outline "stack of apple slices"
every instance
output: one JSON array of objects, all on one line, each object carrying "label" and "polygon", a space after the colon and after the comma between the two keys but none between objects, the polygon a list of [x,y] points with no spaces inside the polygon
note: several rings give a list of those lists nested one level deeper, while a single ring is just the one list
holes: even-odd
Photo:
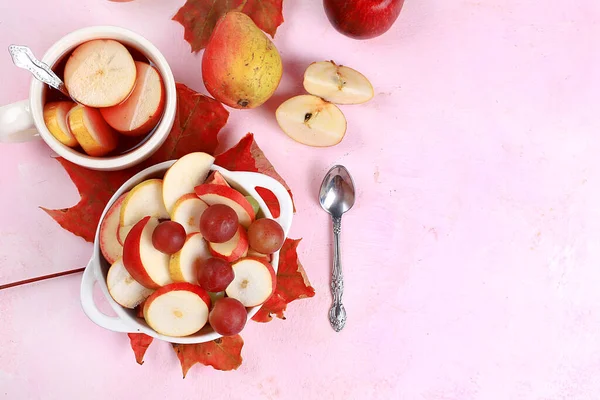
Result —
[{"label": "stack of apple slices", "polygon": [[305,72],[303,85],[305,89],[309,94],[292,97],[280,105],[276,111],[276,118],[282,130],[291,138],[300,143],[315,147],[327,147],[339,144],[345,135],[347,126],[345,116],[335,104],[358,104],[367,102],[375,95],[372,85],[366,77],[354,69],[337,64],[332,61],[313,62]]},{"label": "stack of apple slices", "polygon": [[143,317],[148,325],[158,333],[169,336],[178,337],[194,334],[209,323],[213,330],[222,335],[238,334],[246,324],[247,308],[261,305],[273,294],[276,284],[276,274],[271,264],[272,254],[280,249],[285,239],[283,229],[275,220],[256,217],[258,210],[256,201],[233,189],[219,172],[210,170],[215,158],[208,154],[197,152],[182,157],[169,168],[162,179],[149,179],[140,183],[117,199],[107,212],[100,226],[100,247],[104,257],[111,265],[107,278],[107,285],[112,298],[123,307],[134,308],[143,305]]},{"label": "stack of apple slices", "polygon": [[148,134],[159,122],[164,108],[165,92],[161,76],[155,68],[146,62],[135,61],[126,47],[114,40],[101,39],[86,42],[75,49],[66,62],[64,72],[64,81],[71,97],[79,103],[68,101],[51,102],[44,105],[44,120],[48,129],[56,139],[66,146],[74,148],[80,146],[89,156],[103,156],[116,149],[119,141],[119,133],[128,136],[140,136]]}]

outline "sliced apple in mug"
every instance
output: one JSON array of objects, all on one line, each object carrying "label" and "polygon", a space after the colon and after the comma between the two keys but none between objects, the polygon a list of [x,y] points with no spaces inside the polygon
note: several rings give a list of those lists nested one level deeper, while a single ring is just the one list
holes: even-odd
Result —
[{"label": "sliced apple in mug", "polygon": [[276,111],[276,118],[280,127],[289,137],[298,142],[307,145],[315,147],[328,147],[338,144],[344,137],[346,130],[346,118],[338,107],[316,96],[310,95],[299,95],[291,98],[281,104]]},{"label": "sliced apple in mug", "polygon": [[112,298],[120,305],[126,308],[133,309],[144,301],[149,296],[152,294],[153,290],[143,286],[134,279],[124,266],[122,259],[120,258],[113,263],[109,269],[107,277],[107,284],[108,290]]},{"label": "sliced apple in mug", "polygon": [[204,182],[214,161],[214,157],[206,153],[200,152],[195,152],[185,155],[178,160],[165,172],[162,196],[167,211],[171,212],[175,204],[183,195],[194,192],[194,187]]},{"label": "sliced apple in mug", "polygon": [[127,194],[128,193],[124,193],[114,202],[105,215],[100,225],[100,230],[99,239],[101,252],[107,261],[111,264],[115,262],[118,258],[122,257],[123,247],[118,238],[119,223],[121,206]]},{"label": "sliced apple in mug", "polygon": [[115,40],[105,39],[98,39],[85,42],[77,47],[70,55],[65,65],[64,72],[65,85],[70,95],[78,102],[90,107],[109,107],[120,103],[126,99],[134,87],[136,79],[136,68],[132,56],[124,45]]},{"label": "sliced apple in mug", "polygon": [[157,290],[145,301],[143,310],[144,318],[150,327],[160,334],[175,337],[181,337],[190,335],[200,330],[207,323],[211,302],[210,297],[206,291],[199,286],[185,282],[179,282],[165,286]]},{"label": "sliced apple in mug", "polygon": [[351,68],[345,66],[339,65],[332,61],[324,61],[322,62],[315,62],[310,65],[305,72],[303,85],[306,91],[311,94],[322,98],[327,101],[338,104],[358,104],[368,102],[374,95],[374,91],[372,86],[368,79],[359,72]]},{"label": "sliced apple in mug", "polygon": [[147,63],[136,61],[135,63],[137,74],[135,86],[133,90],[126,100],[114,106],[100,109],[101,114],[109,125],[116,130],[121,133],[128,136],[138,136],[147,134],[157,125],[162,116],[165,100],[165,92],[161,77],[157,70]]},{"label": "sliced apple in mug", "polygon": [[181,197],[174,205],[171,214],[171,220],[180,223],[184,228],[187,234],[200,231],[200,219],[204,211],[208,206],[205,202],[201,200],[192,192]]},{"label": "sliced apple in mug", "polygon": [[96,157],[104,156],[114,150],[118,144],[118,134],[106,123],[97,109],[88,107],[81,105],[77,105],[69,111],[67,118],[69,129],[72,134],[86,154]]},{"label": "sliced apple in mug", "polygon": [[75,105],[75,103],[70,101],[61,101],[57,102],[51,102],[44,105],[43,115],[45,124],[49,131],[59,142],[69,147],[78,147],[78,142],[69,129],[67,122],[67,116],[69,112]]},{"label": "sliced apple in mug", "polygon": [[245,196],[233,188],[222,185],[214,184],[201,184],[203,185],[196,186],[194,190],[197,196],[207,204],[209,205],[222,204],[229,206],[236,212],[240,224],[246,228],[255,220],[255,213],[251,204]]},{"label": "sliced apple in mug", "polygon": [[[138,184],[129,192],[122,205],[120,215],[120,226],[125,228],[134,225],[144,217],[149,216],[159,219],[169,219],[169,215],[162,200],[163,182],[161,179],[149,179]],[[123,233],[119,233],[121,240],[125,240]]]},{"label": "sliced apple in mug", "polygon": [[199,232],[188,234],[184,245],[181,250],[171,256],[169,266],[169,272],[172,280],[176,282],[182,282],[197,283],[197,273],[198,263],[211,257],[208,245]]},{"label": "sliced apple in mug", "polygon": [[209,242],[208,244],[211,254],[216,257],[221,258],[228,262],[233,262],[247,255],[249,245],[248,242],[248,236],[246,231],[241,224],[232,238],[224,243],[217,243]]},{"label": "sliced apple in mug", "polygon": [[156,227],[159,223],[158,219],[147,216],[135,224],[125,239],[123,251],[123,262],[126,269],[137,282],[146,287],[151,289],[155,289],[173,282],[169,273],[169,266],[170,256],[161,252],[154,247],[152,241],[152,235]]},{"label": "sliced apple in mug", "polygon": [[246,257],[235,262],[231,265],[234,271],[234,279],[226,289],[227,296],[237,299],[246,307],[252,307],[260,305],[270,298],[274,291],[276,286],[276,274],[271,264],[258,258]]}]

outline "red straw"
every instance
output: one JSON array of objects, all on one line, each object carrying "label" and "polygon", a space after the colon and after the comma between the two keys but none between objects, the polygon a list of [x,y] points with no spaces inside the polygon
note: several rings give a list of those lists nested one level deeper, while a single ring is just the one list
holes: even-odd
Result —
[{"label": "red straw", "polygon": [[65,271],[48,275],[41,276],[24,280],[11,283],[3,285],[0,285],[0,290],[6,289],[22,285],[36,282],[49,279],[63,276],[78,273],[84,271],[85,267],[76,269],[73,270]]}]

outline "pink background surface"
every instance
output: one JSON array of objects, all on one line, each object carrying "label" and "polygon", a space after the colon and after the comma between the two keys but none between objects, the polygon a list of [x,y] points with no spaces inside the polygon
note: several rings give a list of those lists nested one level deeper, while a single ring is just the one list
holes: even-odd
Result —
[{"label": "pink background surface", "polygon": [[[290,304],[286,319],[264,324],[250,323],[244,331],[243,365],[233,373],[196,365],[183,381],[178,361],[167,343],[153,343],[142,367],[136,364],[126,335],[102,330],[87,319],[79,304],[80,275],[62,278],[0,292],[0,399],[200,398],[469,400],[474,399],[597,399],[600,392],[600,249],[599,130],[600,57],[598,51],[600,6],[596,0],[581,0],[571,7],[559,0],[409,1],[395,26],[384,37],[358,42],[338,34],[326,19],[319,0],[285,1],[284,22],[275,40],[285,63],[285,76],[274,98],[259,110],[233,112],[221,138],[224,150],[249,130],[294,191],[298,209],[291,236],[304,238],[300,246],[301,259],[317,292],[314,298]],[[61,208],[77,203],[77,191],[43,142],[0,146],[0,283],[85,265],[92,246],[62,229],[37,207]],[[199,55],[191,55],[180,25],[169,20],[184,1],[139,0],[132,3],[57,0],[53,1],[3,1],[0,5],[0,50],[12,43],[27,44],[40,56],[56,39],[77,28],[103,24],[121,25],[141,33],[158,46],[171,63],[176,79],[203,93]],[[349,127],[343,143],[331,149],[314,149],[294,143],[277,128],[273,113],[282,100],[302,92],[302,72],[311,61],[329,59],[351,66],[369,76],[377,95],[369,104],[343,107]],[[334,162],[348,166],[359,190],[356,207],[344,218],[343,243],[348,324],[340,334],[332,332],[326,317],[329,305],[330,231],[328,218],[315,201],[322,176]],[[15,67],[2,49],[0,104],[21,100],[28,94],[29,76]]]}]

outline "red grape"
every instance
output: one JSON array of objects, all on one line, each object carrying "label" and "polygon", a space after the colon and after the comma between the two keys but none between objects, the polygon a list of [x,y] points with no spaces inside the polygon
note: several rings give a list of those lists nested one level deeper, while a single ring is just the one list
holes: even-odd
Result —
[{"label": "red grape", "polygon": [[197,273],[199,285],[208,292],[217,292],[224,291],[234,278],[234,271],[229,263],[219,258],[209,258],[199,264]]},{"label": "red grape", "polygon": [[282,247],[284,240],[284,233],[282,227],[274,220],[266,218],[262,218],[254,221],[248,228],[248,235],[250,247],[255,250],[264,254],[270,254],[275,252]]},{"label": "red grape", "polygon": [[186,233],[184,227],[179,223],[172,221],[165,221],[158,224],[154,230],[152,236],[152,242],[154,247],[161,252],[168,254],[173,254],[179,251],[184,245],[186,238]]},{"label": "red grape", "polygon": [[236,212],[229,206],[222,204],[216,204],[208,207],[202,214],[200,221],[200,232],[207,241],[215,243],[223,243],[231,239],[236,233],[239,224]]},{"label": "red grape", "polygon": [[232,298],[226,297],[218,300],[215,304],[209,315],[209,323],[216,332],[224,336],[229,336],[237,334],[244,328],[247,318],[247,310],[241,302]]}]

